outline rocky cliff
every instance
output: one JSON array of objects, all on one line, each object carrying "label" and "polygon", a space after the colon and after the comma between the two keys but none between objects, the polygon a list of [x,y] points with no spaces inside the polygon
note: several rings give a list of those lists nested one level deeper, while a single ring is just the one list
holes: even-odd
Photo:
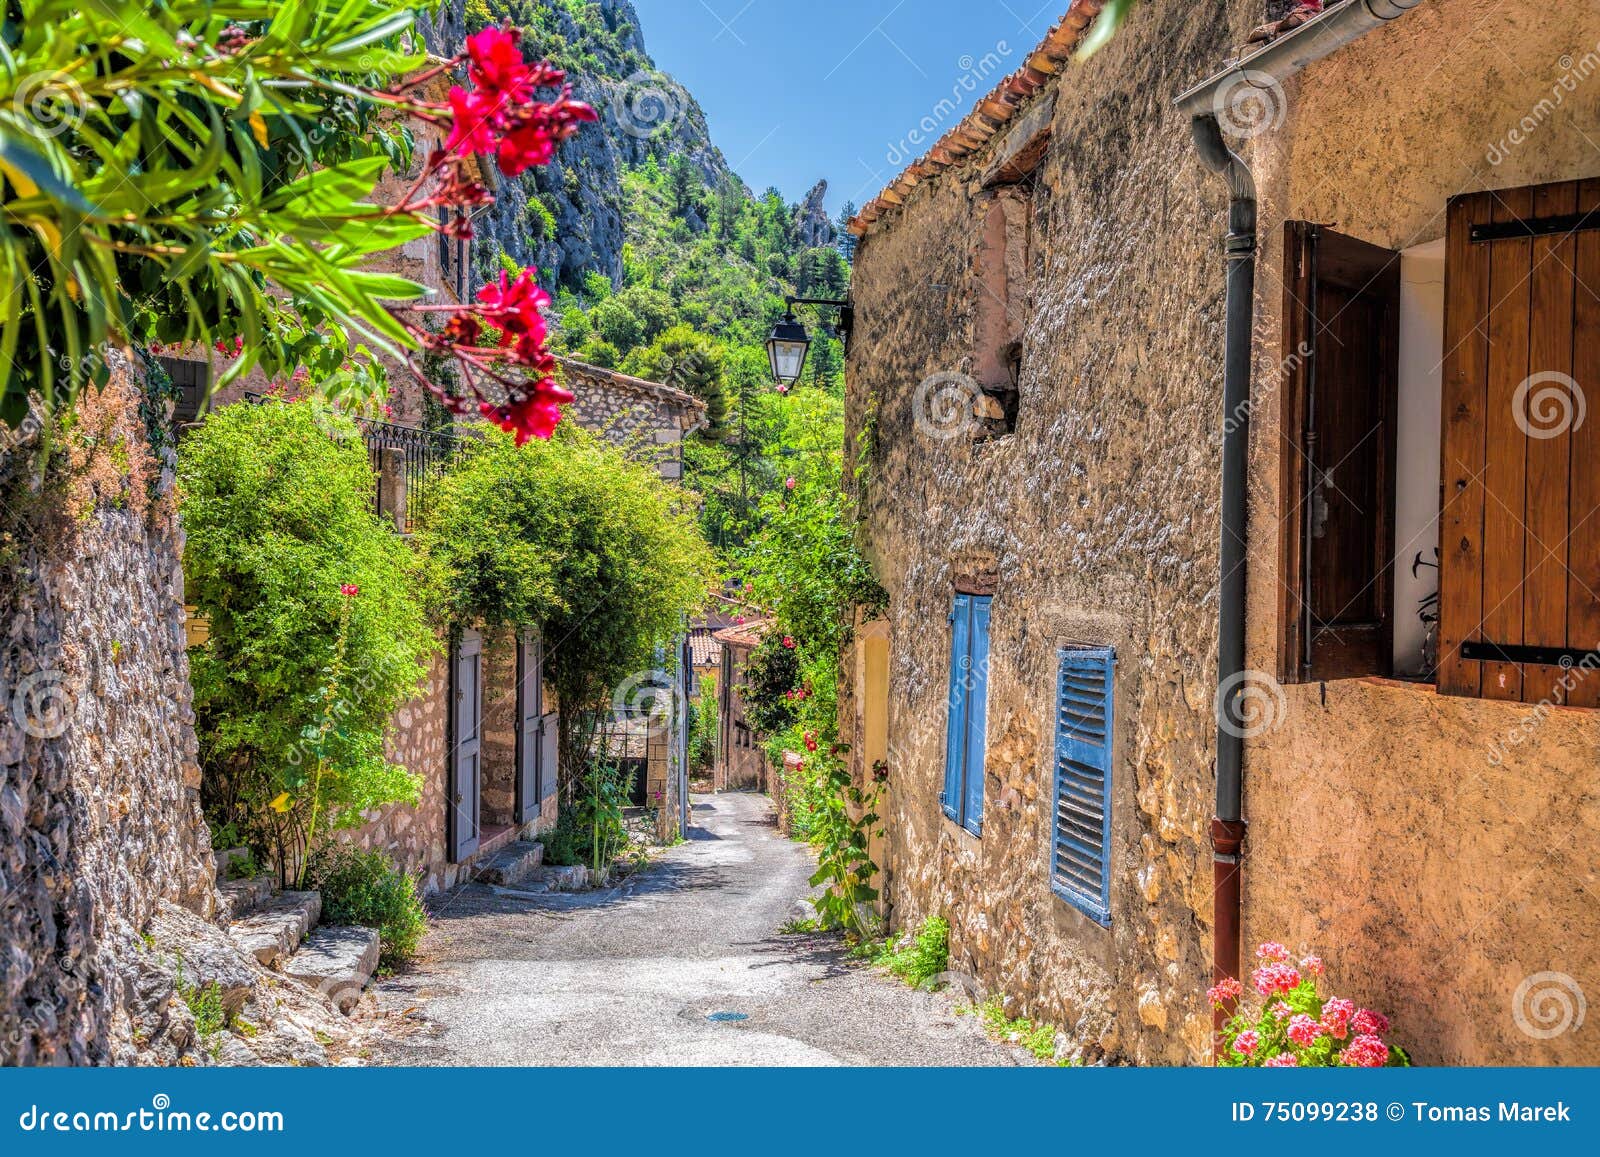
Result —
[{"label": "rocky cliff", "polygon": [[732,184],[749,195],[711,138],[703,110],[685,87],[656,68],[646,49],[637,13],[629,0],[448,0],[437,12],[420,18],[429,46],[443,55],[455,52],[464,36],[506,19],[523,29],[528,55],[550,60],[566,70],[575,95],[595,107],[601,119],[568,142],[551,164],[498,184],[495,203],[478,222],[475,261],[480,278],[497,276],[503,256],[520,267],[536,266],[546,286],[579,288],[586,272],[597,271],[618,285],[622,281],[626,207],[622,179],[623,172],[652,158],[665,167],[675,155],[686,158],[709,189]]}]

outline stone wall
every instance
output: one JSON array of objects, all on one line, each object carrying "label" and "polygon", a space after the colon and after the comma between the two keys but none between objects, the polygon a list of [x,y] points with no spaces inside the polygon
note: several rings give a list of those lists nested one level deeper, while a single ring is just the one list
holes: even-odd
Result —
[{"label": "stone wall", "polygon": [[0,873],[0,1062],[19,1064],[130,1063],[149,1040],[136,1040],[136,1022],[146,995],[136,963],[141,934],[164,900],[210,917],[215,911],[214,868],[201,811],[182,606],[181,543],[171,492],[171,462],[154,459],[139,410],[141,394],[119,361],[106,388],[84,395],[73,427],[55,431],[64,462],[39,488],[36,455],[20,445],[0,462]]},{"label": "stone wall", "polygon": [[[985,226],[994,197],[981,182],[1006,138],[914,190],[902,208],[862,238],[854,272],[856,323],[849,360],[848,448],[875,413],[865,498],[867,549],[888,592],[886,897],[894,929],[908,930],[935,913],[951,922],[951,965],[1010,998],[1007,1008],[1063,1027],[1082,1057],[1155,1064],[1199,1060],[1208,1049],[1210,1018],[1202,996],[1209,964],[1211,764],[1218,447],[1212,437],[1220,398],[1222,195],[1195,159],[1186,121],[1171,108],[1171,96],[1212,70],[1262,12],[1258,3],[1231,3],[1222,21],[1216,6],[1140,5],[1113,44],[1046,87],[1032,108],[1054,99],[1051,141],[1033,186],[1027,246],[1006,246],[1025,321],[1015,434],[996,437],[992,411],[963,391],[982,371]],[[1119,653],[1113,799],[1112,924],[1103,929],[1053,894],[1050,884],[1054,694],[1060,643],[1112,645]],[[977,839],[946,820],[940,810],[954,578],[987,573],[998,578],[993,608],[983,837]],[[842,719],[862,764],[864,710],[847,701]]]}]

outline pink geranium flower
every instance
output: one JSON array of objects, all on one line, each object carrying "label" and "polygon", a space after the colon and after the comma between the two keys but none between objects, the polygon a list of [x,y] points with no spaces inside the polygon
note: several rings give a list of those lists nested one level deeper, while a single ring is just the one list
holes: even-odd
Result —
[{"label": "pink geranium flower", "polygon": [[1285,963],[1271,963],[1255,970],[1252,974],[1252,981],[1260,994],[1266,996],[1289,993],[1299,985],[1301,978],[1297,969]]},{"label": "pink geranium flower", "polygon": [[1262,1067],[1299,1067],[1299,1062],[1293,1054],[1283,1053],[1268,1059]]},{"label": "pink geranium flower", "polygon": [[1362,1035],[1355,1038],[1351,1045],[1342,1053],[1340,1058],[1343,1064],[1355,1067],[1385,1067],[1388,1061],[1388,1048],[1381,1039],[1372,1035]]},{"label": "pink geranium flower", "polygon": [[1391,1027],[1389,1019],[1381,1013],[1368,1009],[1360,1009],[1351,1020],[1351,1026],[1356,1034],[1363,1036],[1382,1036],[1388,1033]]},{"label": "pink geranium flower", "polygon": [[1290,958],[1290,951],[1281,943],[1269,941],[1262,944],[1257,950],[1256,954],[1258,959],[1265,962],[1286,963]]},{"label": "pink geranium flower", "polygon": [[1355,1007],[1352,1001],[1342,998],[1332,998],[1325,1003],[1323,1011],[1323,1024],[1327,1031],[1334,1039],[1343,1040],[1347,1037],[1350,1024],[1355,1013]]},{"label": "pink geranium flower", "polygon": [[1224,979],[1216,985],[1210,988],[1207,993],[1208,1001],[1214,1006],[1220,1006],[1232,1000],[1236,1000],[1242,996],[1244,989],[1242,984],[1239,980],[1230,977]]},{"label": "pink geranium flower", "polygon": [[359,586],[352,584],[343,584],[340,589],[343,596],[347,598],[353,598],[358,596],[360,592]]},{"label": "pink geranium flower", "polygon": [[1321,1036],[1327,1032],[1320,1023],[1305,1014],[1295,1014],[1289,1021],[1287,1032],[1289,1039],[1302,1047],[1310,1047]]},{"label": "pink geranium flower", "polygon": [[1247,1030],[1239,1034],[1234,1043],[1234,1049],[1242,1055],[1249,1056],[1255,1053],[1259,1046],[1259,1036],[1254,1030]]}]

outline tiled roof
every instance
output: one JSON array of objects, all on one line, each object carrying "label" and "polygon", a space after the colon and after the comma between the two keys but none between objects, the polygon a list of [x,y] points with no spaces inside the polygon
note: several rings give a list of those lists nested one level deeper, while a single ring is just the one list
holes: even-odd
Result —
[{"label": "tiled roof", "polygon": [[766,632],[771,629],[771,620],[760,619],[717,632],[712,637],[723,643],[742,648],[754,648],[759,646]]},{"label": "tiled roof", "polygon": [[1069,10],[1018,71],[1007,77],[989,94],[977,103],[975,110],[904,171],[850,222],[849,231],[857,237],[864,236],[870,228],[904,203],[914,188],[954,165],[962,163],[991,142],[1041,88],[1067,65],[1086,32],[1100,14],[1104,0],[1072,0]]},{"label": "tiled roof", "polygon": [[570,358],[557,356],[556,360],[558,367],[558,375],[566,385],[586,385],[603,388],[609,388],[645,396],[703,414],[707,408],[705,403],[691,394],[673,387],[630,376],[616,371],[583,363]]},{"label": "tiled roof", "polygon": [[693,667],[707,667],[720,665],[723,648],[721,643],[717,642],[710,629],[692,629],[689,634],[689,642]]}]

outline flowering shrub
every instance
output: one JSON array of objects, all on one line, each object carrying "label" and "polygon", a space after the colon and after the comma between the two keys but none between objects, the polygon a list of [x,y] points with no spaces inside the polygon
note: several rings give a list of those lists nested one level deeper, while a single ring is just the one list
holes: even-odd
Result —
[{"label": "flowering shrub", "polygon": [[[476,167],[486,157],[508,176],[544,162],[594,111],[570,99],[558,69],[524,61],[516,32],[492,27],[473,36],[459,57],[429,66],[403,0],[351,4],[338,0],[171,0],[159,5],[78,4],[73,0],[18,0],[6,23],[0,86],[0,299],[0,420],[19,421],[34,391],[52,412],[90,382],[104,382],[106,345],[197,345],[222,355],[221,387],[259,366],[269,377],[302,379],[330,394],[376,395],[383,371],[363,341],[407,364],[450,410],[484,416],[522,439],[549,436],[569,395],[554,384],[545,347],[544,294],[525,273],[486,287],[472,304],[420,306],[424,286],[370,269],[374,255],[436,232],[469,237],[471,212],[491,199]],[[422,121],[448,133],[397,205],[371,202],[383,173],[411,166],[411,126]],[[447,391],[423,372],[423,363],[456,366],[461,384]],[[429,87],[463,66],[469,82],[432,101]]]},{"label": "flowering shrub", "polygon": [[1261,1007],[1253,1012],[1237,1003],[1245,996],[1245,986],[1238,980],[1227,979],[1208,990],[1208,998],[1216,1009],[1239,1009],[1224,1027],[1218,1065],[1231,1067],[1405,1067],[1411,1064],[1405,1051],[1384,1041],[1391,1025],[1383,1013],[1359,1008],[1347,998],[1319,996],[1318,981],[1325,969],[1321,958],[1307,955],[1296,967],[1286,946],[1268,941],[1257,949],[1258,966],[1251,972],[1251,984],[1262,999]]}]

